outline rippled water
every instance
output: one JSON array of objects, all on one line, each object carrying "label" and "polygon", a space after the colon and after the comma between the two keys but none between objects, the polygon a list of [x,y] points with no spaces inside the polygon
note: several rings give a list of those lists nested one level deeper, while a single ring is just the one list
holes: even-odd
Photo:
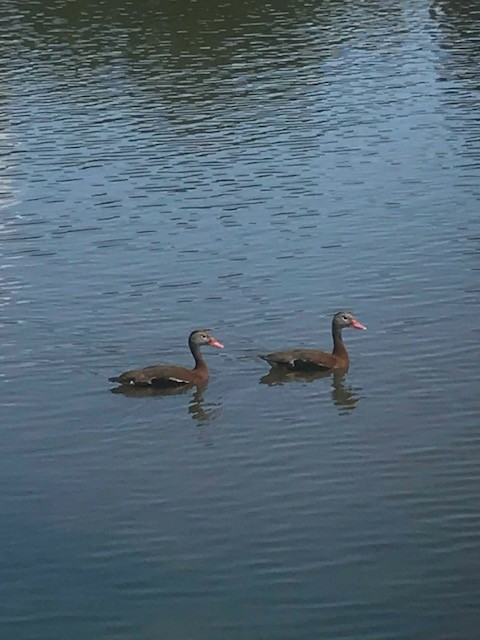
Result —
[{"label": "rippled water", "polygon": [[[212,2],[76,3],[4,0],[0,15],[0,125],[0,309],[2,393],[0,627],[2,640],[111,639],[374,639],[471,640],[479,634],[479,453],[480,220],[479,7],[468,0],[353,2]],[[130,367],[162,361],[189,363],[187,336],[197,326],[208,326],[227,349],[207,354],[212,376],[207,390],[168,397],[111,395],[107,377]],[[287,346],[330,346],[330,316],[340,308],[351,308],[369,331],[345,333],[352,363],[348,375],[264,384],[268,369],[256,354]]]}]

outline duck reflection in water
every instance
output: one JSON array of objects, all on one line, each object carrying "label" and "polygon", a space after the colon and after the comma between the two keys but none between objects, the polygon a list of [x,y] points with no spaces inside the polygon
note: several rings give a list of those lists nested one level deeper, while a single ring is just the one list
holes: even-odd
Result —
[{"label": "duck reflection in water", "polygon": [[358,392],[359,390],[349,385],[345,385],[345,376],[349,370],[337,371],[314,370],[306,371],[291,371],[273,367],[269,373],[263,376],[260,380],[260,384],[267,384],[271,387],[293,382],[305,382],[309,383],[322,378],[332,378],[331,395],[334,405],[340,408],[344,411],[353,411],[356,407],[360,399]]},{"label": "duck reflection in water", "polygon": [[181,386],[149,386],[121,385],[114,388],[110,389],[111,393],[118,394],[131,398],[142,398],[163,397],[186,394],[193,390],[188,407],[188,412],[195,421],[202,422],[209,421],[215,419],[221,411],[221,407],[205,408],[203,393],[206,389],[209,383],[197,386],[192,384]]}]

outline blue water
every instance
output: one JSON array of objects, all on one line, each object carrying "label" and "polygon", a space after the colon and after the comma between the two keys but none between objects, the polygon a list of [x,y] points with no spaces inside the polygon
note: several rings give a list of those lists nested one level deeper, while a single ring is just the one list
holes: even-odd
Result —
[{"label": "blue water", "polygon": [[[208,1],[119,5],[108,0],[83,10],[62,3],[6,0],[1,19],[0,50],[2,54],[0,232],[1,515],[0,626],[2,640],[231,639],[473,640],[479,624],[479,389],[480,121],[478,114],[478,8],[468,2],[314,2],[217,4]],[[209,327],[226,348],[205,353],[212,374],[208,388],[171,397],[112,395],[107,378],[127,368],[162,362],[190,363],[186,337],[196,327]],[[369,331],[344,333],[352,364],[347,376],[264,384],[268,368],[256,354],[290,346],[331,348],[330,317],[342,308],[352,309]]]}]

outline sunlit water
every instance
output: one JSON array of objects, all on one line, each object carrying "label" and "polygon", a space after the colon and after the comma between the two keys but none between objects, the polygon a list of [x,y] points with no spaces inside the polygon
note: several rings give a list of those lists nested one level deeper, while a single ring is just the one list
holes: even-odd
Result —
[{"label": "sunlit water", "polygon": [[[479,9],[473,2],[245,2],[95,3],[96,9],[73,3],[4,0],[1,13],[0,186],[0,373],[2,390],[0,628],[1,640],[140,640],[347,639],[471,640],[479,635],[479,453],[480,220]],[[107,377],[127,368],[164,361],[190,363],[186,336],[196,327],[209,327],[226,349],[206,351],[212,377],[206,390],[172,396],[111,394]],[[268,367],[256,354],[288,346],[331,347],[331,314],[342,308],[352,309],[369,332],[344,332],[352,364],[347,375],[265,384]]]}]

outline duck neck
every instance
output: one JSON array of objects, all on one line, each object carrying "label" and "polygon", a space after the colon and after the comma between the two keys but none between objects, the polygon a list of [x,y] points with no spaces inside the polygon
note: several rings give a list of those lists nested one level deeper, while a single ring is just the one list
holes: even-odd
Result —
[{"label": "duck neck", "polygon": [[332,323],[333,348],[333,355],[339,357],[348,362],[348,354],[343,342],[342,333],[342,329],[336,325]]},{"label": "duck neck", "polygon": [[201,352],[199,345],[193,344],[190,341],[189,345],[192,355],[195,361],[195,365],[194,370],[200,370],[208,368]]}]

